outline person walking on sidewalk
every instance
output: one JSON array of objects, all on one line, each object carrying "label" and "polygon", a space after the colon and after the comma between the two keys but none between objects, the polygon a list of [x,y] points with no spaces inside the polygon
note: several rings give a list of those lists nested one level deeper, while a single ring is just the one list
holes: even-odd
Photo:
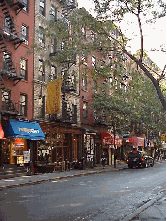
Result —
[{"label": "person walking on sidewalk", "polygon": [[101,160],[103,168],[104,169],[105,168],[105,164],[106,156],[104,151],[103,154],[101,156]]}]

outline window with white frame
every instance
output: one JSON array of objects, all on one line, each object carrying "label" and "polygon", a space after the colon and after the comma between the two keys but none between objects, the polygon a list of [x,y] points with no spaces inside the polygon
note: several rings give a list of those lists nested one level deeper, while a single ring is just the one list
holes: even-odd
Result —
[{"label": "window with white frame", "polygon": [[23,11],[24,10],[26,12],[28,12],[28,6],[29,0],[22,0],[22,2],[24,5]]},{"label": "window with white frame", "polygon": [[39,76],[38,80],[43,81],[45,81],[45,71],[44,64],[43,60],[39,60]]},{"label": "window with white frame", "polygon": [[9,17],[5,17],[7,18],[4,18],[5,26],[5,31],[12,33],[10,32],[12,32],[12,28],[10,27],[12,27]]},{"label": "window with white frame", "polygon": [[56,79],[57,79],[57,68],[55,66],[51,65],[51,71],[49,76],[48,77],[50,81],[52,81]]},{"label": "window with white frame", "polygon": [[21,36],[24,41],[24,44],[28,45],[28,27],[26,25],[22,24],[21,28],[21,32],[22,36]]},{"label": "window with white frame", "polygon": [[92,57],[92,66],[95,66],[96,64],[96,59],[93,55]]},{"label": "window with white frame", "polygon": [[43,37],[45,37],[44,33],[44,29],[41,27],[39,27],[39,42],[40,46],[44,47],[45,45],[45,38]]},{"label": "window with white frame", "polygon": [[85,39],[86,37],[86,31],[85,27],[82,27],[81,30],[82,34],[82,38]]},{"label": "window with white frame", "polygon": [[51,19],[57,20],[57,12],[56,8],[52,5],[50,11],[50,15]]},{"label": "window with white frame", "polygon": [[41,15],[45,16],[45,0],[40,0],[40,6],[39,10],[40,14],[43,14]]},{"label": "window with white frame", "polygon": [[20,73],[22,77],[24,77],[25,80],[27,80],[27,59],[21,58],[20,61]]},{"label": "window with white frame", "polygon": [[21,113],[25,116],[27,116],[27,95],[25,94],[20,94],[20,113]]},{"label": "window with white frame", "polygon": [[86,63],[86,57],[84,52],[82,52],[82,61],[85,61]]}]

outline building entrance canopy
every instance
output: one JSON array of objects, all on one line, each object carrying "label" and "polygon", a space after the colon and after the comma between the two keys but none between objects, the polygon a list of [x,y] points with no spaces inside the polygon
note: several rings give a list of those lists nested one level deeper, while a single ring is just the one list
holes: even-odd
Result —
[{"label": "building entrance canopy", "polygon": [[5,128],[4,134],[5,132],[5,137],[10,139],[17,138],[33,140],[45,140],[45,136],[41,129],[39,124],[35,122],[31,122],[20,120],[10,119],[12,120],[9,120]]}]

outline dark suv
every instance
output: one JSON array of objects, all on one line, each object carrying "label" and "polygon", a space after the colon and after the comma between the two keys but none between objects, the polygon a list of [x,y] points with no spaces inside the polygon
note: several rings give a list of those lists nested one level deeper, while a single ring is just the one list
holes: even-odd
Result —
[{"label": "dark suv", "polygon": [[141,167],[145,167],[145,168],[149,166],[153,167],[154,165],[154,161],[153,157],[147,155],[147,153],[143,151],[133,151],[135,152],[130,152],[128,155],[128,157],[126,161],[127,161],[128,167],[128,168],[139,167],[139,168]]}]

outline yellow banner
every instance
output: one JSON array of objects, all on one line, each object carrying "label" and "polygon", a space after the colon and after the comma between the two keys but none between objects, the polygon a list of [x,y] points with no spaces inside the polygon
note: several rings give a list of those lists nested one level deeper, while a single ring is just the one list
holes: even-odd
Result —
[{"label": "yellow banner", "polygon": [[161,134],[161,141],[167,142],[166,141],[166,134]]},{"label": "yellow banner", "polygon": [[48,82],[47,85],[47,92],[46,109],[46,114],[56,114],[60,113],[60,109],[61,93],[61,77],[55,80],[56,81]]}]

